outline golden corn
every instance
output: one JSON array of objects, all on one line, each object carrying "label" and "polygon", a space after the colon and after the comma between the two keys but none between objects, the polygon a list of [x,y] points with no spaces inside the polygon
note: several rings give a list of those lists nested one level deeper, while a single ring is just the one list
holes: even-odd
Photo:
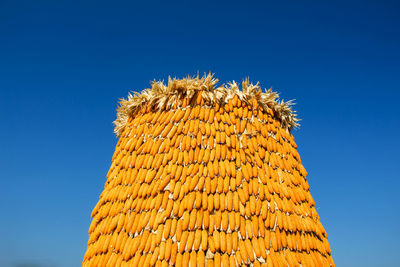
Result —
[{"label": "golden corn", "polygon": [[89,241],[82,265],[87,266],[233,266],[247,264],[258,266],[298,266],[334,266],[326,232],[321,223],[306,179],[307,172],[302,164],[290,129],[297,125],[297,119],[286,103],[279,104],[270,90],[263,94],[260,88],[244,80],[243,90],[239,95],[236,83],[215,90],[215,81],[210,74],[201,78],[174,79],[167,85],[153,84],[152,91],[123,101],[118,112],[115,131],[120,137],[114,153],[104,189],[91,215],[93,220],[89,228]]}]

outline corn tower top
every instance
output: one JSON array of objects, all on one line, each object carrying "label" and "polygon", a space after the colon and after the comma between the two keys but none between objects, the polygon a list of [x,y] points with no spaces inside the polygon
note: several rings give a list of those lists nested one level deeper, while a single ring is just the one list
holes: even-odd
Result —
[{"label": "corn tower top", "polygon": [[234,81],[217,86],[219,80],[210,73],[201,77],[198,76],[179,79],[169,77],[167,86],[161,81],[151,81],[151,88],[144,89],[141,93],[135,92],[129,94],[127,99],[122,99],[117,110],[117,118],[114,122],[115,127],[114,131],[117,136],[120,136],[130,118],[141,111],[152,110],[156,109],[160,110],[179,107],[184,107],[190,105],[206,104],[210,105],[223,105],[228,103],[230,99],[238,98],[242,103],[253,103],[265,110],[270,110],[277,120],[281,121],[281,127],[289,131],[299,126],[297,115],[292,109],[293,102],[280,100],[278,92],[273,92],[271,88],[263,92],[258,82],[255,84],[250,83],[248,79],[243,80],[241,91],[238,84]]}]

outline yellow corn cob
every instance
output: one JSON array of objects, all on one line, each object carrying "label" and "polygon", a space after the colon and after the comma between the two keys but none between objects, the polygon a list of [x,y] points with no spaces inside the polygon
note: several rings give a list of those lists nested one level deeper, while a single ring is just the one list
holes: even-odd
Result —
[{"label": "yellow corn cob", "polygon": [[176,258],[176,259],[175,263],[177,267],[181,267],[183,262],[183,255],[181,253],[177,253]]},{"label": "yellow corn cob", "polygon": [[195,233],[194,231],[190,231],[188,237],[186,245],[186,250],[188,251],[192,250],[193,245],[195,237]]},{"label": "yellow corn cob", "polygon": [[249,261],[249,257],[247,253],[247,250],[245,244],[242,240],[239,240],[239,251],[238,251],[240,254],[241,260],[242,260],[246,263],[250,262]]},{"label": "yellow corn cob", "polygon": [[189,265],[191,267],[191,266],[196,267],[197,265],[197,256],[196,251],[192,251],[190,254]]}]

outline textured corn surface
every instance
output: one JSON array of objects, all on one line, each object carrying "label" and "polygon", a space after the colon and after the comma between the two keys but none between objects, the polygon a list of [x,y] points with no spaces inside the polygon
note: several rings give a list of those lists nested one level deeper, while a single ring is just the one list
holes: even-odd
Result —
[{"label": "textured corn surface", "polygon": [[129,120],[119,139],[108,175],[104,190],[92,213],[93,220],[89,229],[88,247],[83,260],[83,266],[239,266],[334,266],[326,233],[320,222],[306,178],[307,174],[302,164],[292,135],[281,127],[272,110],[264,110],[254,101],[247,103],[240,101],[236,95],[225,104],[208,105],[202,98],[189,105],[187,100],[178,107],[153,109],[145,106]]}]

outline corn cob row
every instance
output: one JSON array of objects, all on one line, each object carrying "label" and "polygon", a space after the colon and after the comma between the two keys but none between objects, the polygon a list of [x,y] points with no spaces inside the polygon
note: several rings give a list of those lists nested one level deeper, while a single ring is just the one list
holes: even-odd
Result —
[{"label": "corn cob row", "polygon": [[212,103],[203,97],[201,90],[191,98],[184,98],[179,105],[168,107],[143,106],[134,116],[130,117],[119,138],[104,188],[99,200],[92,213],[93,219],[89,229],[88,247],[83,260],[83,266],[165,266],[169,265],[184,266],[236,266],[240,265],[269,266],[334,266],[326,232],[320,222],[306,177],[307,173],[301,162],[293,136],[282,126],[273,109],[265,109],[256,101],[243,101],[237,93],[223,103]]}]

